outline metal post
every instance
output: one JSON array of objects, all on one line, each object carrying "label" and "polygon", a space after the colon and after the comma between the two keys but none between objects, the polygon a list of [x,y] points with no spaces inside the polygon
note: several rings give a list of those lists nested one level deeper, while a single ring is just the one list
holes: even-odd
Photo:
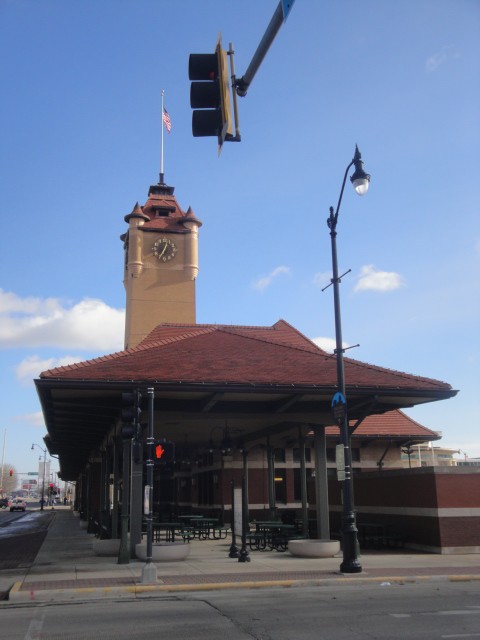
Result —
[{"label": "metal post", "polygon": [[270,22],[244,75],[237,82],[237,94],[244,97],[255,75],[284,20],[282,5],[280,1]]},{"label": "metal post", "polygon": [[155,584],[157,581],[157,571],[156,567],[152,562],[152,544],[153,530],[152,526],[153,520],[153,476],[154,462],[153,458],[154,436],[154,388],[149,387],[147,390],[148,402],[148,432],[146,441],[147,447],[146,474],[146,483],[144,501],[144,505],[146,509],[147,540],[146,545],[146,563],[142,570],[142,583]]},{"label": "metal post", "polygon": [[46,459],[46,449],[43,450],[44,454],[43,467],[42,479],[42,483],[41,504],[41,510],[45,509],[44,508],[45,496],[45,479]]},{"label": "metal post", "polygon": [[127,439],[123,439],[123,456],[122,479],[121,523],[121,534],[118,560],[118,564],[128,564],[130,561],[130,557],[128,536],[129,528],[129,520],[130,470],[131,440]]},{"label": "metal post", "polygon": [[242,534],[241,536],[242,544],[238,560],[240,562],[250,562],[250,558],[249,553],[247,547],[246,540],[248,525],[247,519],[248,507],[248,500],[246,484],[246,477],[244,472],[242,479]]},{"label": "metal post", "polygon": [[[362,568],[357,556],[358,543],[353,500],[353,486],[351,453],[347,410],[340,423],[340,433],[341,441],[344,447],[345,467],[345,478],[343,482],[343,514],[342,519],[343,561],[339,569],[345,573],[361,573]],[[346,398],[344,372],[343,347],[341,322],[338,265],[336,241],[337,234],[336,229],[339,208],[348,171],[352,165],[353,161],[346,170],[336,214],[334,214],[333,207],[330,207],[330,216],[327,222],[330,229],[332,257],[332,266],[333,274],[332,281],[334,296],[334,303],[336,346],[337,377],[338,391]]]},{"label": "metal post", "polygon": [[232,540],[229,552],[229,558],[239,558],[239,551],[236,542],[235,519],[235,499],[234,482],[235,481],[231,480],[231,524]]}]

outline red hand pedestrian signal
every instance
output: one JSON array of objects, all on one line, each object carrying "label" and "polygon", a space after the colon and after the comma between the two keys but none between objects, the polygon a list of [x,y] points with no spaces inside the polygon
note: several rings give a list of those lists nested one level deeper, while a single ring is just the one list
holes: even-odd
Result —
[{"label": "red hand pedestrian signal", "polygon": [[156,440],[154,444],[153,451],[154,463],[159,466],[163,466],[164,464],[173,463],[175,456],[175,447],[174,443],[164,438],[160,440]]}]

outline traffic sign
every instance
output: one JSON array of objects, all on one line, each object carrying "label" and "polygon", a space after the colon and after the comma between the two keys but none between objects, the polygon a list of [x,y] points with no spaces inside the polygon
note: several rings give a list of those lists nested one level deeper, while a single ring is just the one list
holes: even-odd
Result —
[{"label": "traffic sign", "polygon": [[337,476],[337,480],[342,481],[346,479],[345,466],[345,448],[343,444],[337,444],[336,447],[336,458]]},{"label": "traffic sign", "polygon": [[334,420],[338,426],[341,426],[346,416],[347,408],[346,398],[341,392],[337,392],[333,397],[331,402],[332,414]]}]

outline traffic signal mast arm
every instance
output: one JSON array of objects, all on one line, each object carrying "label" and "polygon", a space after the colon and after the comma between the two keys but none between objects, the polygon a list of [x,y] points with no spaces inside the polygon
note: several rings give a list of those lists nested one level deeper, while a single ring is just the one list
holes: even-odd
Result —
[{"label": "traffic signal mast arm", "polygon": [[[237,104],[237,95],[244,97],[259,67],[282,24],[286,20],[295,0],[280,0],[275,12],[244,76],[237,80],[235,75],[233,46],[230,42],[228,53],[222,49],[220,35],[217,42],[214,54],[190,54],[189,61],[189,78],[192,82],[190,93],[190,105],[194,110],[192,116],[192,132],[194,137],[217,137],[219,153],[225,141],[241,142]],[[232,110],[230,95],[230,87],[233,91],[233,111],[235,126],[235,136],[233,132]],[[228,58],[230,58],[231,76],[228,71]]]},{"label": "traffic signal mast arm", "polygon": [[256,51],[244,75],[239,79],[234,81],[237,93],[241,97],[246,96],[249,87],[255,75],[278,32],[283,22],[285,22],[289,12],[293,4],[294,0],[280,0],[280,1]]}]

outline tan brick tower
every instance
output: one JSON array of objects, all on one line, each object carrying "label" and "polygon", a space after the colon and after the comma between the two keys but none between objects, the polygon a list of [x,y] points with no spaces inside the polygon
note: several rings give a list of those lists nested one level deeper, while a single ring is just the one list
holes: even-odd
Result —
[{"label": "tan brick tower", "polygon": [[120,237],[124,243],[125,262],[124,267],[124,282],[126,297],[125,348],[134,347],[160,323],[196,323],[195,292],[195,281],[198,271],[198,230],[201,224],[190,208],[185,212],[180,208],[173,194],[175,188],[160,183],[150,186],[147,203],[142,207],[137,203],[132,212],[124,217],[129,226],[127,232]]}]

